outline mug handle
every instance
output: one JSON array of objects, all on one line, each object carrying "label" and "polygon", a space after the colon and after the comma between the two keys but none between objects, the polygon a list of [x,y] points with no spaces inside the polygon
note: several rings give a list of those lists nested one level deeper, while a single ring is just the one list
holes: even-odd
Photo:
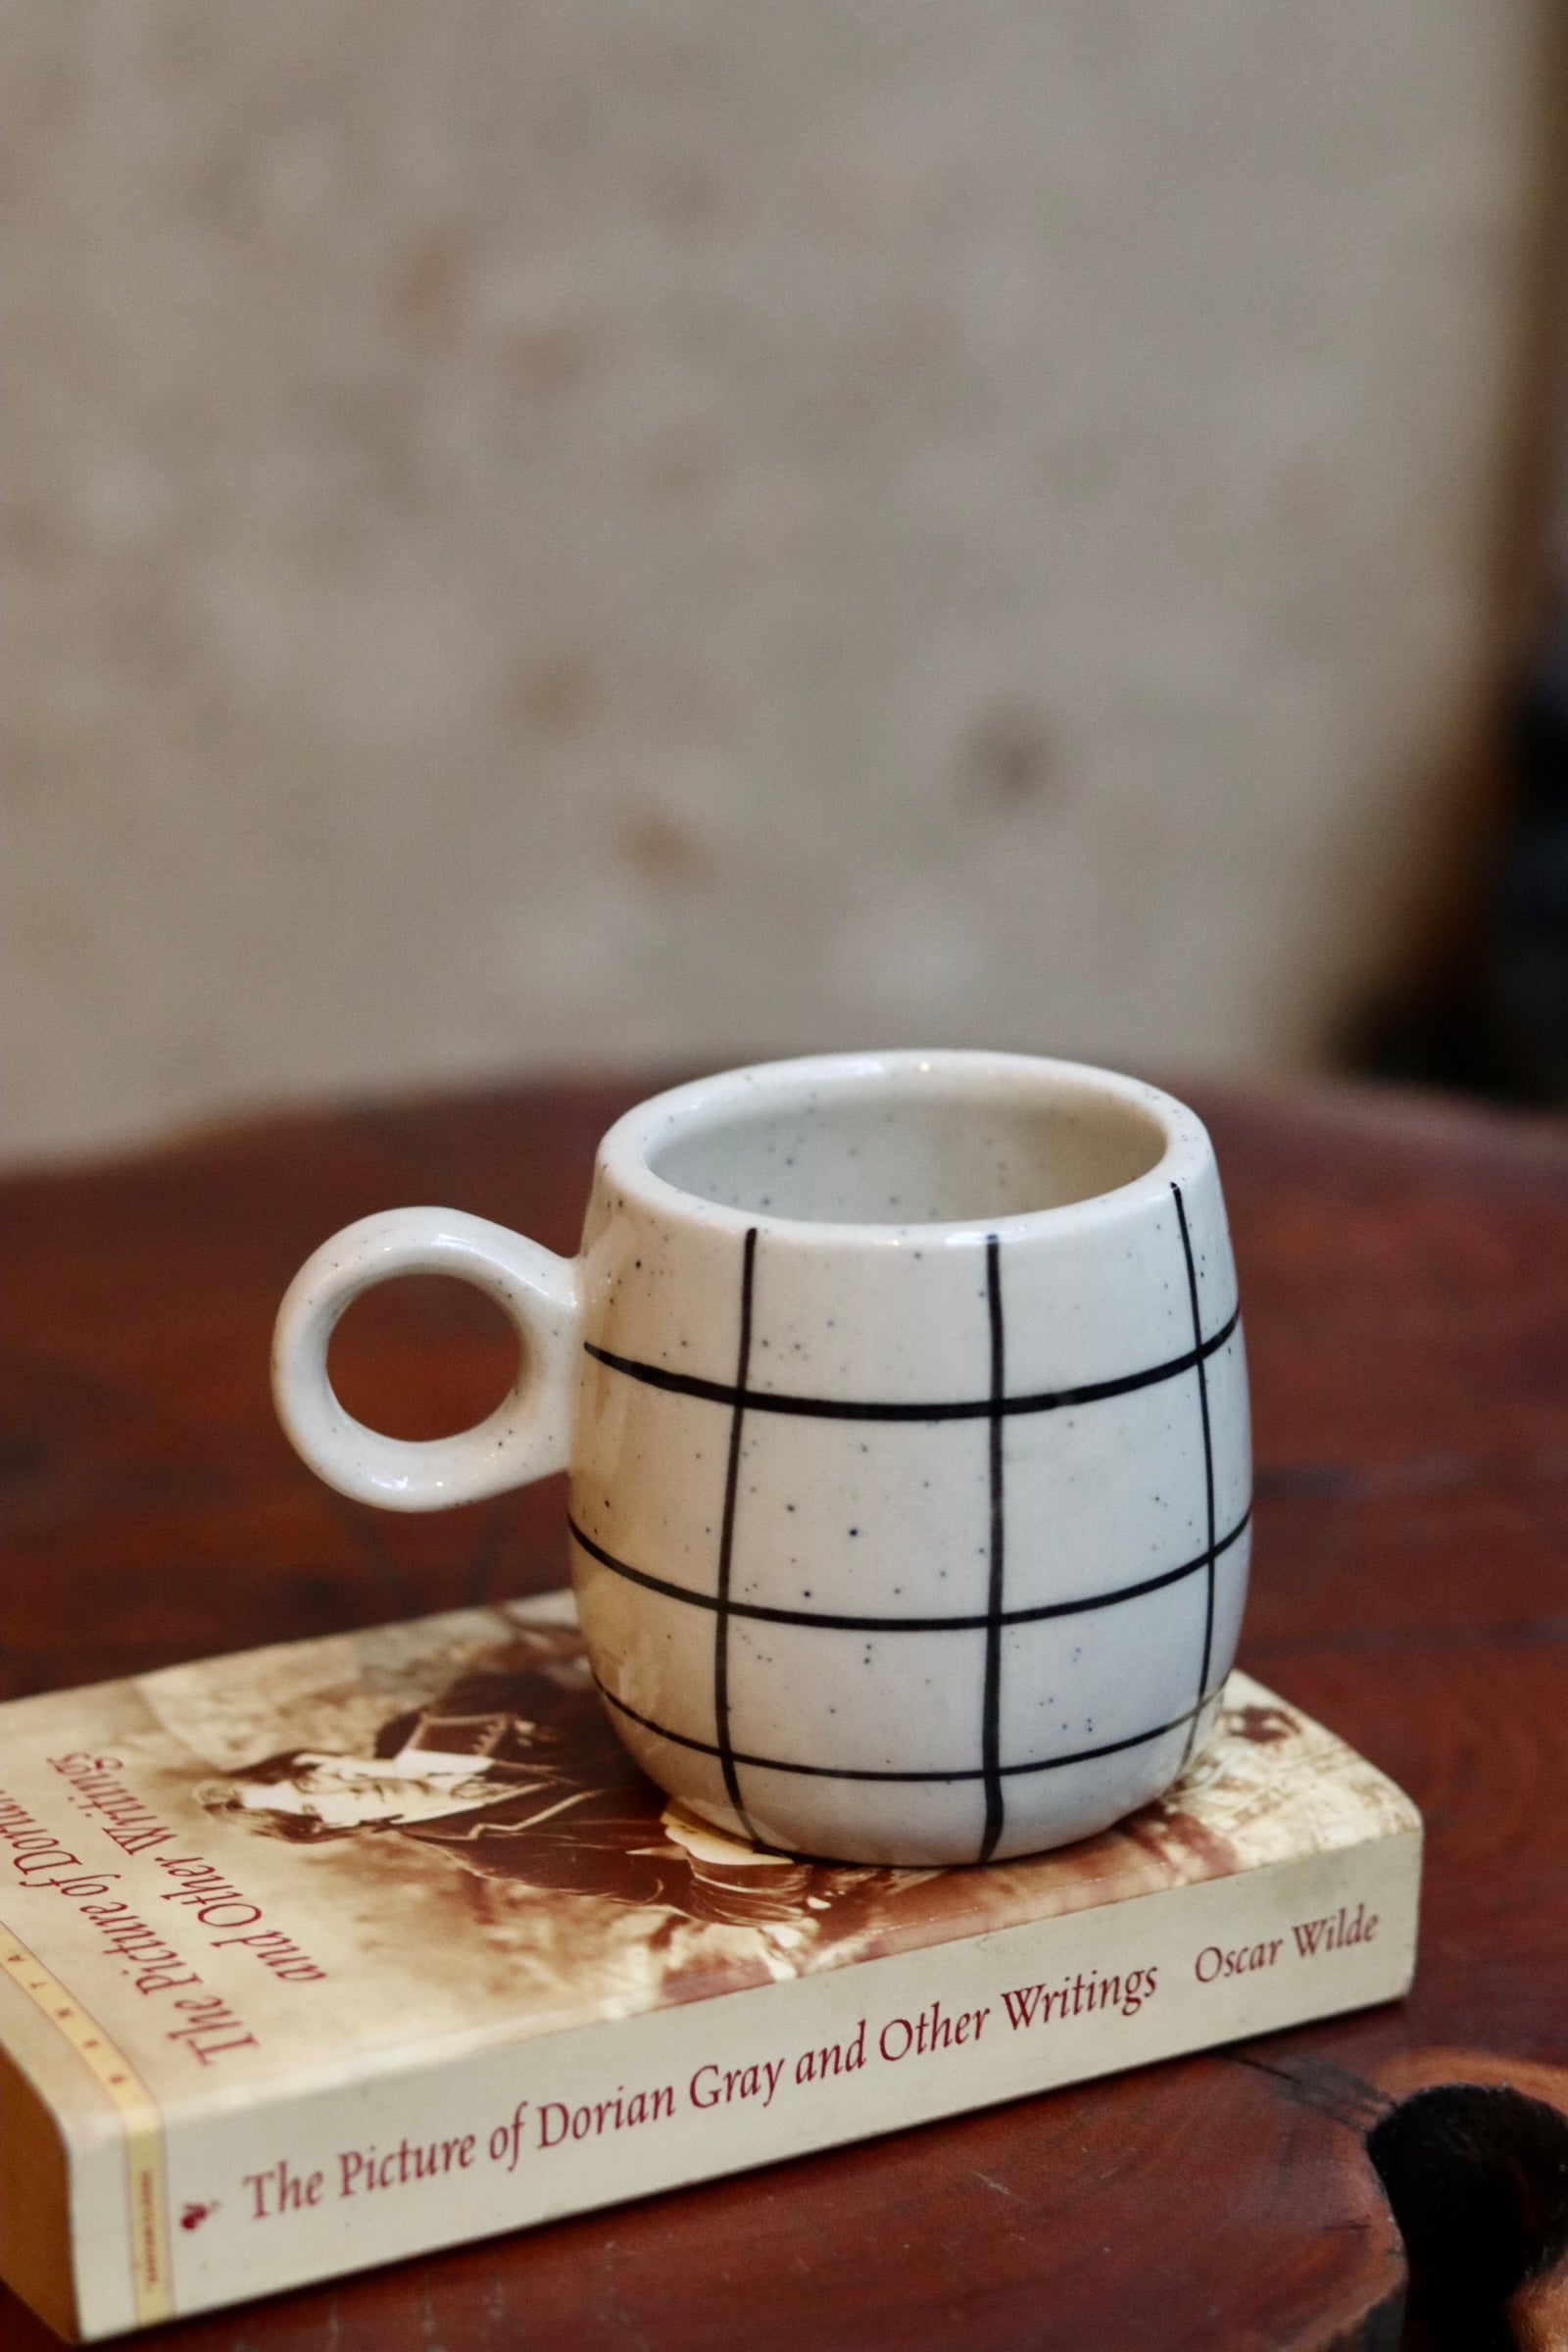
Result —
[{"label": "mug handle", "polygon": [[[405,1512],[441,1509],[490,1496],[566,1466],[573,1376],[580,1333],[579,1266],[493,1222],[459,1211],[416,1206],[373,1215],[349,1225],[316,1251],[295,1276],[278,1310],[272,1352],[272,1393],[283,1429],[307,1464],[334,1489],[355,1499]],[[513,1390],[484,1421],[455,1436],[426,1442],[400,1441],[372,1430],[346,1412],[330,1388],[326,1348],[337,1321],[353,1299],[381,1282],[412,1273],[440,1274],[467,1280],[502,1305],[517,1332],[523,1357]]]}]

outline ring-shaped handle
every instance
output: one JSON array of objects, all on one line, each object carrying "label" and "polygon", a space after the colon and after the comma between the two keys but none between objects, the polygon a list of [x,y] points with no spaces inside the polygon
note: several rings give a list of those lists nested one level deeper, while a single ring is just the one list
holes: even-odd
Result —
[{"label": "ring-shaped handle", "polygon": [[[460,1211],[416,1206],[367,1217],[328,1240],[302,1267],[283,1298],[274,1332],[271,1386],[279,1421],[302,1457],[326,1483],[352,1498],[402,1511],[438,1510],[492,1495],[566,1466],[572,1387],[580,1325],[578,1265],[497,1224]],[[514,1387],[486,1420],[454,1436],[427,1442],[400,1441],[367,1427],[343,1409],[326,1372],[328,1342],[339,1317],[356,1298],[381,1282],[414,1273],[450,1275],[472,1283],[502,1305],[518,1333],[522,1360]]]}]

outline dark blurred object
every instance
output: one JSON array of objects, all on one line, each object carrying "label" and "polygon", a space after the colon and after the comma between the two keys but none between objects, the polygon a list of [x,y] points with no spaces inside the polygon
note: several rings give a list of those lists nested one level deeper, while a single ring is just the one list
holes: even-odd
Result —
[{"label": "dark blurred object", "polygon": [[1503,741],[1502,823],[1482,862],[1475,898],[1462,936],[1438,957],[1422,985],[1380,1005],[1352,1050],[1353,1061],[1371,1074],[1525,1102],[1568,1104],[1568,614],[1562,614],[1520,697]]},{"label": "dark blurred object", "polygon": [[1559,626],[1550,652],[1526,697],[1517,729],[1517,770],[1513,821],[1501,847],[1495,883],[1493,948],[1496,1006],[1501,1037],[1525,1091],[1554,1101],[1568,1100],[1568,627]]}]

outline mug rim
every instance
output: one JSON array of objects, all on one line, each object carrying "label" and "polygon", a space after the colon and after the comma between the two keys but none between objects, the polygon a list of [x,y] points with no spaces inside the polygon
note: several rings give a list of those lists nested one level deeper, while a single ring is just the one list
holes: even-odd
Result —
[{"label": "mug rim", "polygon": [[[945,1048],[850,1051],[740,1065],[662,1091],[624,1113],[606,1131],[597,1154],[597,1173],[624,1201],[634,1200],[659,1216],[743,1236],[752,1230],[796,1243],[885,1248],[915,1238],[922,1245],[974,1245],[993,1235],[1015,1240],[1068,1232],[1168,1203],[1172,1184],[1189,1183],[1212,1165],[1212,1142],[1196,1112],[1178,1099],[1143,1080],[1091,1063],[999,1050]],[[740,1106],[773,1095],[782,1108],[808,1089],[828,1086],[849,1097],[892,1080],[929,1075],[989,1081],[997,1099],[1045,1084],[1137,1110],[1154,1122],[1165,1144],[1155,1163],[1127,1182],[1073,1201],[990,1217],[924,1221],[808,1219],[719,1203],[656,1172],[652,1152],[677,1136],[700,1133]]]}]

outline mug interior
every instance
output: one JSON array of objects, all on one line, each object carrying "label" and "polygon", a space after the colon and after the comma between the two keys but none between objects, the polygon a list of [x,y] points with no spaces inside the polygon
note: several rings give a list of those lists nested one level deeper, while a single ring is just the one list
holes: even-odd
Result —
[{"label": "mug interior", "polygon": [[1003,1084],[990,1072],[936,1057],[909,1067],[891,1066],[813,1083],[806,1077],[756,1086],[744,1100],[710,1103],[650,1144],[646,1164],[662,1180],[706,1201],[743,1213],[808,1222],[897,1225],[987,1221],[1067,1206],[1133,1183],[1159,1165],[1171,1139],[1152,1105],[1061,1065],[1013,1064]]}]

